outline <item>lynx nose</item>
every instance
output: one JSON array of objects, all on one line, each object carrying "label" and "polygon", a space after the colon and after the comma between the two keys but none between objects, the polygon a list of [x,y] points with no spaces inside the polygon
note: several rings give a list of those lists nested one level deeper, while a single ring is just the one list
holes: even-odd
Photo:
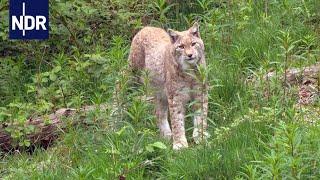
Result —
[{"label": "lynx nose", "polygon": [[188,57],[191,58],[193,57],[193,54],[187,54]]}]

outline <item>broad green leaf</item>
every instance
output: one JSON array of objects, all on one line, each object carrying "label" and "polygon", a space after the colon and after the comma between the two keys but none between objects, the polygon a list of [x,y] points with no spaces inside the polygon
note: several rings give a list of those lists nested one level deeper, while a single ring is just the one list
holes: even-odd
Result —
[{"label": "broad green leaf", "polygon": [[56,66],[53,70],[53,72],[57,73],[62,69],[60,65]]},{"label": "broad green leaf", "polygon": [[154,147],[149,144],[149,145],[146,146],[146,150],[149,152],[154,152]]},{"label": "broad green leaf", "polygon": [[167,146],[163,143],[158,141],[158,142],[153,143],[152,146],[160,149],[167,149]]},{"label": "broad green leaf", "polygon": [[52,73],[51,73],[49,77],[51,81],[55,81],[57,78],[56,74]]}]

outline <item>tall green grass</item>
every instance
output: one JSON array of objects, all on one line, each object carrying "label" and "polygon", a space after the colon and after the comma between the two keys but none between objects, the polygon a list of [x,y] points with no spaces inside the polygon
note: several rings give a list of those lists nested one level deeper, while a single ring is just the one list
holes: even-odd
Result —
[{"label": "tall green grass", "polygon": [[[32,47],[43,47],[35,50],[34,62],[22,53],[1,58],[0,100],[0,122],[18,121],[23,123],[26,118],[49,113],[61,107],[73,107],[78,108],[90,104],[107,104],[111,107],[104,111],[94,111],[84,115],[85,125],[70,126],[47,151],[37,146],[33,154],[16,151],[9,154],[2,154],[0,165],[0,177],[4,179],[114,179],[126,177],[128,179],[278,179],[286,178],[319,179],[319,103],[309,106],[297,106],[295,87],[284,89],[281,78],[286,68],[295,67],[302,67],[319,61],[320,40],[319,35],[320,4],[316,0],[254,1],[229,1],[207,0],[189,1],[185,3],[172,0],[170,5],[164,0],[127,3],[115,1],[108,5],[97,0],[98,6],[83,1],[54,4],[63,7],[61,16],[71,18],[68,11],[76,11],[71,28],[78,41],[78,46],[74,40],[57,42],[51,42],[55,48],[50,50],[42,43],[34,43]],[[127,59],[131,37],[145,20],[148,24],[181,30],[187,28],[196,18],[201,24],[201,35],[206,47],[207,79],[210,85],[209,96],[209,130],[211,137],[208,142],[198,145],[190,143],[190,148],[178,152],[172,151],[170,142],[160,139],[156,127],[153,104],[146,100],[151,91],[147,80],[141,86],[132,88]],[[101,28],[92,32],[86,28],[86,20],[91,23],[95,20],[104,23],[101,27],[106,28],[106,21],[111,23],[106,35]],[[270,71],[275,71],[277,75],[268,82],[262,77]],[[59,31],[63,37],[69,36],[63,31],[54,30],[53,39],[59,39]],[[60,15],[54,18],[54,27],[64,26],[59,23]],[[98,15],[106,7],[104,16],[116,18],[106,20]],[[186,122],[188,131],[192,131],[191,122]],[[30,49],[21,48],[21,52],[30,52]],[[16,140],[24,142],[23,135]],[[312,124],[306,122],[310,119],[317,123]],[[128,26],[121,23],[131,20]],[[109,14],[107,9],[119,15]],[[80,115],[73,118],[84,118]]]}]

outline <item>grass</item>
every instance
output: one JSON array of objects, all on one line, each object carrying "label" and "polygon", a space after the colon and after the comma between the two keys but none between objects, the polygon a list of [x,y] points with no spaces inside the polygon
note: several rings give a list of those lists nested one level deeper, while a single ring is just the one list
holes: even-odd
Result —
[{"label": "grass", "polygon": [[[320,38],[319,33],[319,4],[316,0],[256,1],[241,1],[231,4],[210,0],[191,1],[195,8],[186,7],[182,9],[175,5],[167,7],[163,0],[148,4],[154,7],[147,14],[153,18],[151,22],[159,26],[183,29],[195,16],[201,23],[201,35],[206,45],[207,77],[210,85],[209,98],[209,129],[211,136],[207,143],[197,145],[191,144],[190,148],[177,152],[173,151],[170,143],[159,138],[152,103],[145,101],[145,95],[150,93],[150,88],[147,82],[140,87],[131,89],[127,58],[130,42],[128,37],[113,36],[106,46],[103,38],[86,47],[70,47],[70,51],[53,49],[49,57],[42,56],[42,43],[28,44],[40,48],[35,54],[36,63],[28,63],[22,55],[17,58],[13,56],[3,58],[0,64],[1,69],[0,90],[3,94],[1,101],[0,123],[5,122],[7,115],[18,121],[22,121],[31,115],[42,115],[64,106],[79,108],[84,105],[105,103],[113,107],[103,111],[95,111],[85,115],[84,120],[86,124],[68,128],[51,147],[46,150],[36,147],[34,153],[18,152],[2,155],[0,163],[0,179],[114,179],[126,177],[128,179],[291,179],[316,179],[320,178],[319,123],[319,102],[306,106],[297,106],[296,86],[285,90],[280,79],[286,68],[307,66],[319,61]],[[268,82],[262,76],[271,71],[277,71],[277,76]],[[191,122],[187,122],[189,139],[192,129]],[[121,33],[121,27],[117,27],[117,34]],[[128,28],[124,27],[123,33],[128,33]],[[125,12],[121,18],[129,16]],[[316,123],[308,123],[310,118]],[[125,8],[123,4],[119,4],[120,8]],[[142,7],[138,6],[139,14]],[[100,35],[94,34],[94,38]]]},{"label": "grass", "polygon": [[166,142],[166,149],[162,149],[158,148],[151,152],[147,151],[146,148],[149,144],[160,141],[156,133],[145,128],[145,132],[137,132],[130,126],[124,126],[127,131],[112,133],[108,130],[103,130],[95,128],[83,128],[79,127],[64,135],[58,143],[53,147],[45,151],[38,149],[31,155],[23,153],[15,153],[15,155],[6,157],[1,166],[6,167],[2,172],[8,179],[15,178],[13,179],[30,178],[53,179],[67,178],[82,179],[95,178],[112,179],[121,175],[128,177],[130,179],[143,179],[146,177],[153,178],[157,177],[165,179],[177,179],[182,178],[193,179],[210,177],[217,178],[232,178],[241,170],[240,167],[247,162],[253,159],[252,149],[258,150],[263,149],[259,143],[259,139],[263,138],[261,134],[265,134],[269,128],[262,124],[256,124],[249,122],[245,122],[226,134],[214,144],[194,146],[181,152],[173,152],[170,148],[170,144]]}]

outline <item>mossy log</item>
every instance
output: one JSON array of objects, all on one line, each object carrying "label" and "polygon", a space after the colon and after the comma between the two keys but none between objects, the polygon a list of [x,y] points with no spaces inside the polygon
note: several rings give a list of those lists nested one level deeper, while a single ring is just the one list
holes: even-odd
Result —
[{"label": "mossy log", "polygon": [[[318,84],[320,80],[320,63],[316,63],[316,64],[309,66],[301,68],[293,68],[286,70],[285,77],[282,78],[282,79],[286,85],[290,85],[309,84]],[[275,76],[277,74],[274,72],[269,72],[264,78],[267,80]]]},{"label": "mossy log", "polygon": [[[99,106],[87,106],[81,109],[63,108],[59,109],[53,113],[49,115],[34,118],[30,118],[25,121],[24,127],[33,126],[35,130],[34,133],[26,134],[25,138],[30,142],[31,146],[39,146],[45,148],[52,144],[52,143],[58,136],[66,127],[66,123],[71,121],[64,121],[65,117],[70,117],[78,114],[85,113],[97,109],[97,108],[101,110],[108,108],[106,105],[101,105]],[[13,124],[2,124],[0,127],[0,150],[6,152],[10,152],[10,151],[24,148],[26,147],[20,147],[17,142],[15,142],[10,133],[5,129],[12,128],[10,129],[21,127],[21,125]],[[71,122],[73,126],[77,124],[82,123],[81,118],[76,121]]]}]

